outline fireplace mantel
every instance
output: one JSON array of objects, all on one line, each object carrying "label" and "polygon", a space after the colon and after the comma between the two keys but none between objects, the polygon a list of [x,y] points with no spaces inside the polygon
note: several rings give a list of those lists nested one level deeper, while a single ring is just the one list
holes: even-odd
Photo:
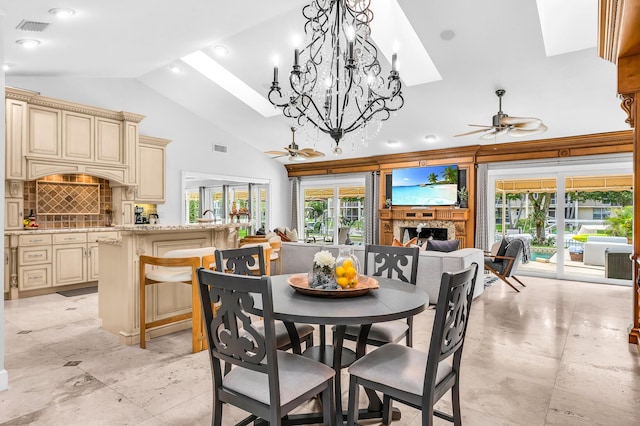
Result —
[{"label": "fireplace mantel", "polygon": [[426,227],[439,227],[451,229],[449,233],[451,236],[451,230],[455,231],[450,239],[456,239],[460,241],[460,248],[471,247],[474,242],[470,241],[470,245],[466,245],[466,236],[467,222],[469,219],[469,209],[457,208],[445,206],[447,207],[418,208],[404,207],[393,207],[389,209],[379,209],[380,227],[380,243],[386,245],[391,245],[394,238],[402,242],[402,235],[400,235],[400,229],[411,226],[411,227],[426,223]]}]

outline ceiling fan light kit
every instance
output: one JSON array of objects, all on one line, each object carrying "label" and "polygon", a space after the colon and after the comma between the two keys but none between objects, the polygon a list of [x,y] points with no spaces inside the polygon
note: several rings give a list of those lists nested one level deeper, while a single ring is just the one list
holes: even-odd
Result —
[{"label": "ceiling fan light kit", "polygon": [[303,49],[295,49],[293,66],[289,76],[289,85],[282,89],[278,80],[278,66],[274,67],[273,81],[268,96],[269,101],[295,122],[298,127],[312,126],[329,135],[336,142],[332,152],[338,156],[343,150],[339,145],[343,137],[360,135],[364,142],[378,131],[382,122],[390,118],[392,112],[399,110],[405,104],[401,91],[402,85],[397,68],[397,53],[392,54],[392,68],[386,80],[381,74],[382,68],[377,57],[377,49],[370,39],[370,23],[374,16],[369,7],[372,0],[313,0],[301,10],[305,20],[305,45]]},{"label": "ceiling fan light kit", "polygon": [[479,138],[483,140],[494,140],[505,135],[508,135],[515,138],[530,136],[542,133],[548,130],[548,127],[544,125],[540,119],[529,117],[511,117],[502,112],[502,97],[507,92],[503,89],[499,89],[495,92],[499,100],[499,110],[497,114],[493,116],[491,126],[469,124],[473,127],[483,127],[480,129],[456,135],[453,137],[464,136],[484,132],[486,133]]}]

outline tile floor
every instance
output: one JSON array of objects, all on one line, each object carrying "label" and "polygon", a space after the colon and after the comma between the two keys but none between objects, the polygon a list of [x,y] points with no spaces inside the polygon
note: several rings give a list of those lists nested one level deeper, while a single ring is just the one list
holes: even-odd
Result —
[{"label": "tile floor", "polygon": [[[627,344],[627,327],[631,324],[632,288],[524,277],[527,287],[519,294],[499,282],[493,283],[473,305],[464,353],[461,387],[463,423],[470,426],[603,425],[620,426],[640,424],[640,357],[637,347]],[[5,302],[5,366],[9,374],[9,390],[0,393],[0,425],[210,425],[211,387],[207,353],[190,354],[190,332],[186,331],[150,340],[146,350],[119,345],[115,336],[101,330],[97,312],[97,294],[67,298],[55,294]],[[427,348],[434,311],[428,309],[415,322],[415,347]],[[419,412],[399,404],[403,417],[393,425],[421,425]],[[229,407],[225,412],[223,425],[230,425],[242,418],[244,413]],[[450,407],[447,397],[438,406],[445,410]],[[436,425],[450,424],[436,418]],[[368,421],[361,424],[376,425],[380,422]]]}]

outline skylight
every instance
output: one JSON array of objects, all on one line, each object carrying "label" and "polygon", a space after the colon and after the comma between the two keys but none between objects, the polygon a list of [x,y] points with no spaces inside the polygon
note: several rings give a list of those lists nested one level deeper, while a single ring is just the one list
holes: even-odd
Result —
[{"label": "skylight", "polygon": [[538,11],[546,53],[547,57],[595,47],[597,43],[597,20],[598,4],[597,0],[537,0]]},{"label": "skylight", "polygon": [[394,44],[398,44],[398,68],[402,81],[408,86],[417,85],[442,80],[441,76],[402,9],[396,0],[384,0],[386,1],[371,2],[371,8],[374,14],[374,18],[371,23],[371,37],[390,64],[394,48]]},{"label": "skylight", "polygon": [[202,51],[196,51],[180,59],[189,65],[209,79],[249,106],[262,115],[267,118],[279,115],[280,111],[276,109],[268,102],[266,98],[258,93],[237,77],[220,65],[213,59]]}]

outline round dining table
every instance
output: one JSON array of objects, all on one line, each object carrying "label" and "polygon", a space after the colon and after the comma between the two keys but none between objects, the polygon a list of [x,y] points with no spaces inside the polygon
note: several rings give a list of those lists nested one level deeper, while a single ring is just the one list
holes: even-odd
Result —
[{"label": "round dining table", "polygon": [[[375,323],[403,319],[413,316],[425,310],[429,302],[428,294],[416,285],[382,277],[370,277],[378,282],[379,288],[371,290],[364,294],[354,297],[343,297],[327,296],[326,292],[318,292],[318,296],[301,293],[288,283],[291,275],[271,276],[274,318],[284,322],[289,332],[295,352],[300,353],[300,344],[294,323],[316,324],[321,326],[321,344],[305,350],[303,355],[311,357],[333,367],[336,372],[335,393],[336,412],[341,423],[343,415],[342,408],[340,370],[354,361],[357,354],[362,355],[366,346],[367,335],[371,325]],[[356,352],[343,348],[346,325],[361,325]],[[360,413],[360,418],[375,418],[381,416],[381,403],[375,392],[367,391],[370,401],[368,408]],[[326,325],[334,326],[332,345],[325,345],[324,329]]]}]

